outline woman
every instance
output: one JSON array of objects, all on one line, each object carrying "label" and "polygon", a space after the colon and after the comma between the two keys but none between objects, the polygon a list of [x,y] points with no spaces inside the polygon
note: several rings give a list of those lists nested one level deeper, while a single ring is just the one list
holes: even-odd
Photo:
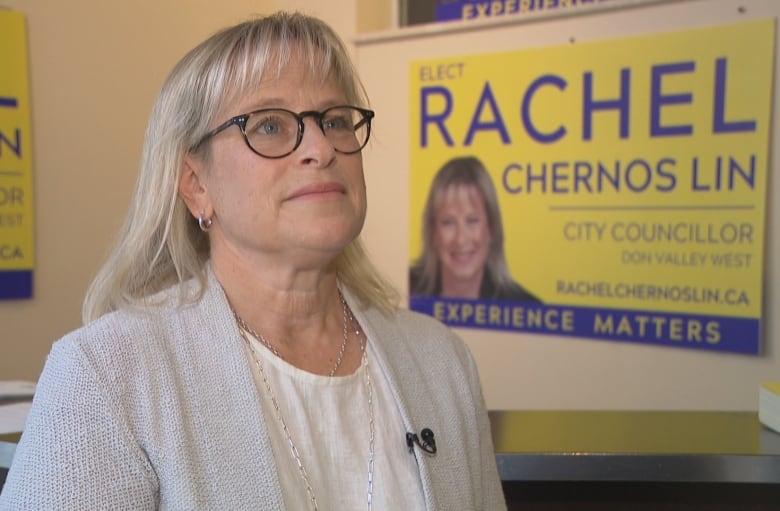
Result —
[{"label": "woman", "polygon": [[39,382],[34,403],[0,502],[0,509],[505,509],[476,368],[463,342],[434,321],[397,308],[397,296],[372,268],[358,239],[367,209],[361,150],[369,139],[372,114],[344,47],[332,30],[317,19],[297,14],[279,14],[231,27],[209,38],[183,58],[165,82],[151,115],[139,177],[128,216],[113,253],[92,284],[84,305],[85,326],[55,343]]},{"label": "woman", "polygon": [[430,188],[423,215],[423,253],[410,269],[410,294],[414,295],[480,299],[517,300],[538,302],[538,299],[513,280],[509,273],[503,250],[503,229],[496,192],[490,176],[481,161],[472,156],[453,158],[443,165],[436,175]]}]

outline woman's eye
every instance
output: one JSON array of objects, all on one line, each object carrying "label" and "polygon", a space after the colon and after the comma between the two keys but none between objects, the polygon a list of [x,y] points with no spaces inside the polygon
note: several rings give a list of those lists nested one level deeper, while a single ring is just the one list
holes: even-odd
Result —
[{"label": "woman's eye", "polygon": [[281,132],[281,127],[280,123],[276,120],[268,118],[255,123],[251,131],[257,134],[264,135],[272,135],[277,134]]},{"label": "woman's eye", "polygon": [[322,122],[324,129],[329,130],[351,130],[352,126],[348,117],[342,116],[330,116],[325,118],[324,118]]},{"label": "woman's eye", "polygon": [[271,112],[267,112],[262,114],[255,114],[251,116],[246,126],[247,135],[254,137],[265,137],[270,136],[283,135],[291,131],[291,126],[295,124],[295,118],[288,119],[278,113]]}]

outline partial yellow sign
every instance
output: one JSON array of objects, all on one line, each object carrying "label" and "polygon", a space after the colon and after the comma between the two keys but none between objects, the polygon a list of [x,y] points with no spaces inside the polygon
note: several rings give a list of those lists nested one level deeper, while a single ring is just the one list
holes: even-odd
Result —
[{"label": "partial yellow sign", "polygon": [[0,299],[28,298],[32,296],[32,278],[34,262],[34,234],[31,145],[29,74],[25,20],[21,13],[0,9]]},{"label": "partial yellow sign", "polygon": [[[760,352],[765,219],[774,62],[774,19],[693,30],[540,49],[413,62],[410,69],[411,105],[410,273],[411,307],[433,315],[452,325],[547,333],[747,353]],[[444,291],[443,283],[467,272],[468,254],[465,221],[458,261],[454,249],[436,260],[429,255],[444,245],[441,218],[424,213],[435,177],[445,166],[475,157],[487,171],[495,189],[503,232],[488,218],[489,247],[479,295]],[[508,277],[531,298],[516,300],[510,292],[497,293]],[[418,280],[426,270],[439,285],[420,286]],[[505,259],[509,272],[503,276],[496,258]],[[479,257],[478,241],[471,240],[473,257]],[[489,214],[491,200],[480,194]]]}]

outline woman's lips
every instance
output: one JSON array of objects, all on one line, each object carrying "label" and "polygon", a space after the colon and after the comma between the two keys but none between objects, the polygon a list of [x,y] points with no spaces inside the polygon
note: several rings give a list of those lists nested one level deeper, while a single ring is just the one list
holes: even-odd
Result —
[{"label": "woman's lips", "polygon": [[475,255],[475,251],[459,251],[457,252],[450,252],[450,257],[454,262],[462,264],[469,263],[473,259]]},{"label": "woman's lips", "polygon": [[332,182],[327,182],[323,183],[314,183],[300,188],[296,190],[287,197],[287,200],[292,200],[302,198],[314,198],[319,196],[335,194],[344,194],[345,190],[344,186],[338,183]]}]

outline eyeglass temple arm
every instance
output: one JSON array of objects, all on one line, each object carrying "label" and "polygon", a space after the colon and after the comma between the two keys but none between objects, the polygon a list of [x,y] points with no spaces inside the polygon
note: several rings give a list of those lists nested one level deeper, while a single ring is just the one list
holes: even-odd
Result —
[{"label": "eyeglass temple arm", "polygon": [[358,123],[354,125],[354,130],[358,129],[370,121],[373,116],[373,112],[363,112],[363,117]]}]

